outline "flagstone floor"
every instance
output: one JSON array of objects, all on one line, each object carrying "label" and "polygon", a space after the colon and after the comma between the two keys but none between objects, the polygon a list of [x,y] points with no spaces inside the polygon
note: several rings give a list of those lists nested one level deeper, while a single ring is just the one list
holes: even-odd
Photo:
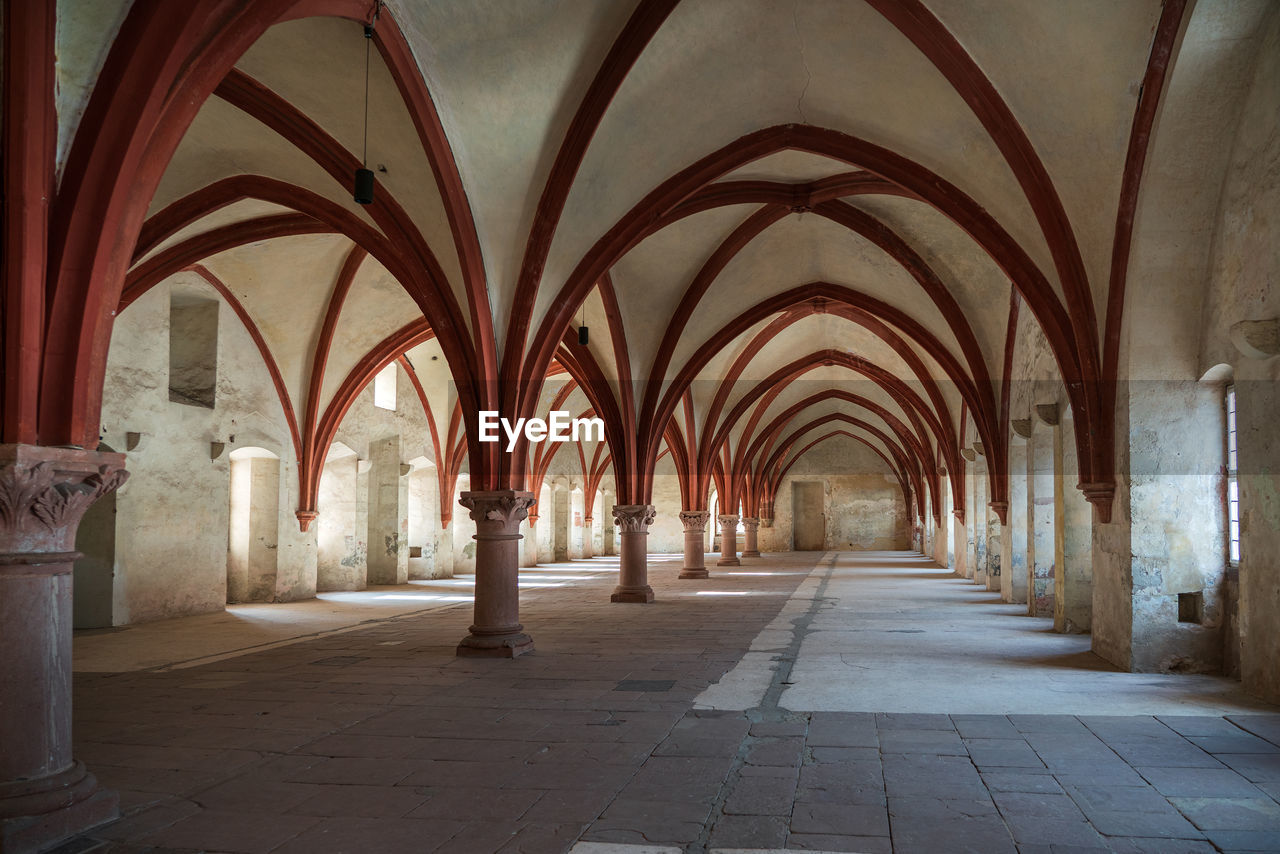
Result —
[{"label": "flagstone floor", "polygon": [[680,581],[676,557],[650,556],[657,601],[649,606],[609,604],[617,562],[600,558],[525,571],[522,617],[537,652],[513,661],[457,659],[452,650],[471,620],[464,596],[414,587],[374,589],[361,599],[302,608],[267,632],[254,620],[202,618],[77,637],[75,752],[121,800],[123,818],[59,849],[60,854],[167,854],[171,852],[462,852],[566,852],[578,854],[791,850],[875,852],[1147,852],[1280,851],[1280,711],[1250,699],[1230,679],[1118,673],[1088,652],[1088,637],[1061,636],[917,555],[884,552],[768,555],[702,581]]}]

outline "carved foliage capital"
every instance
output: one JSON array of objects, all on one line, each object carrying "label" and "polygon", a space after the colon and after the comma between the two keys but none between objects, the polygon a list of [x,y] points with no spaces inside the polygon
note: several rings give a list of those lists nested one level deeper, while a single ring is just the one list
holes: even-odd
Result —
[{"label": "carved foliage capital", "polygon": [[718,521],[721,526],[732,526],[736,527],[739,521],[739,517],[737,515],[723,514],[718,516]]},{"label": "carved foliage capital", "polygon": [[748,518],[744,517],[742,520],[742,524],[745,530],[757,530],[760,524],[760,520],[756,518]]},{"label": "carved foliage capital", "polygon": [[685,533],[705,533],[706,525],[710,517],[709,511],[703,510],[695,510],[693,511],[681,511],[679,517],[684,527]]},{"label": "carved foliage capital", "polygon": [[615,505],[612,510],[615,523],[622,533],[647,533],[649,527],[656,517],[656,508],[652,505]]},{"label": "carved foliage capital", "polygon": [[128,472],[118,465],[101,465],[87,476],[82,472],[63,472],[47,460],[30,465],[8,463],[0,465],[0,529],[9,534],[32,533],[55,533],[78,523],[88,507],[104,495],[116,489],[128,479]]},{"label": "carved foliage capital", "polygon": [[459,498],[459,503],[470,511],[470,518],[478,524],[492,523],[486,527],[492,529],[495,525],[504,530],[513,530],[528,517],[530,508],[537,502],[532,493],[509,490],[497,491],[464,491]]}]

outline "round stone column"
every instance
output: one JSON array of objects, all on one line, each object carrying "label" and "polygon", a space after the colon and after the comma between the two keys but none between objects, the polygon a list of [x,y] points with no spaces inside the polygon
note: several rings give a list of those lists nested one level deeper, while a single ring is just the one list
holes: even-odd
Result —
[{"label": "round stone column", "polygon": [[95,777],[72,757],[72,589],[76,531],[88,506],[126,481],[123,454],[88,452],[84,450],[8,444],[0,446],[0,823],[0,851],[36,851],[118,816],[118,800],[114,793],[100,791]]},{"label": "round stone column", "polygon": [[508,490],[462,492],[459,503],[470,511],[471,518],[476,524],[476,576],[474,596],[474,622],[467,635],[457,646],[457,656],[513,658],[533,650],[533,642],[518,621],[519,601],[518,583],[520,528],[535,500],[531,492]]},{"label": "round stone column", "polygon": [[589,516],[585,516],[583,520],[583,537],[582,558],[588,559],[593,557],[593,517]]},{"label": "round stone column", "polygon": [[704,579],[710,577],[705,565],[705,539],[706,525],[710,516],[709,511],[703,510],[682,511],[679,516],[684,527],[684,565],[679,575],[680,579]]},{"label": "round stone column", "polygon": [[654,593],[647,580],[647,539],[648,529],[655,517],[656,511],[653,505],[614,505],[612,513],[620,533],[620,564],[619,583],[611,597],[611,602],[636,603],[647,603],[654,601]]},{"label": "round stone column", "polygon": [[718,566],[740,566],[740,561],[737,555],[737,527],[739,520],[738,515],[720,515],[718,519],[721,526],[721,556],[717,562]]},{"label": "round stone column", "polygon": [[760,553],[758,549],[758,528],[761,520],[754,518],[744,518],[742,520],[742,524],[744,528],[744,547],[741,556],[749,558],[760,557]]}]

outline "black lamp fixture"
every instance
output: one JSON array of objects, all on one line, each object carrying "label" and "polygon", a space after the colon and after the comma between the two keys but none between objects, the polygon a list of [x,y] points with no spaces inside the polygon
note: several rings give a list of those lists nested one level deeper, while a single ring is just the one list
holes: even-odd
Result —
[{"label": "black lamp fixture", "polygon": [[588,346],[589,334],[588,328],[585,324],[585,303],[583,306],[583,312],[578,330],[578,342],[580,346]]},{"label": "black lamp fixture", "polygon": [[362,166],[355,171],[354,190],[353,197],[356,204],[371,205],[374,199],[375,179],[374,172],[367,168],[368,108],[369,96],[370,62],[371,48],[375,26],[381,6],[380,1],[376,6],[371,22],[364,27],[364,35],[366,42],[366,62],[363,135],[362,152]]}]

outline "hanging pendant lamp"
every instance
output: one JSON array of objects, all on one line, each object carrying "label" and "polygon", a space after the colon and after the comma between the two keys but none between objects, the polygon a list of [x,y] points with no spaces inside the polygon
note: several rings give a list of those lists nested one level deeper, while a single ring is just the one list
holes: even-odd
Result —
[{"label": "hanging pendant lamp", "polygon": [[375,180],[374,172],[367,167],[368,107],[371,52],[374,29],[381,3],[375,11],[372,22],[364,27],[364,35],[366,42],[366,63],[364,109],[364,119],[361,167],[355,170],[353,199],[356,203],[364,205],[372,204],[374,200]]}]

